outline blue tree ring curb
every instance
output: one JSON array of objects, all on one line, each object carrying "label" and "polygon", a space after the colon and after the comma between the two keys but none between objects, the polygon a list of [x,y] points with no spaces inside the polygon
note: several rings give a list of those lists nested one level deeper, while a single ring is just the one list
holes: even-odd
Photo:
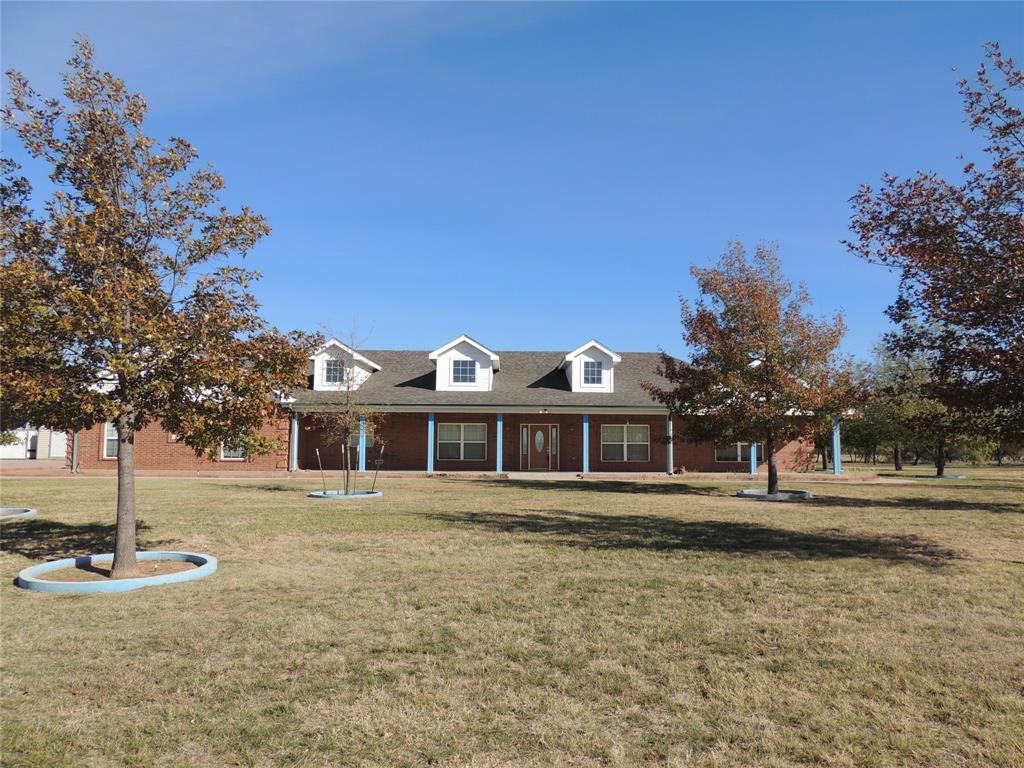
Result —
[{"label": "blue tree ring curb", "polygon": [[38,511],[33,508],[0,508],[0,521],[23,519],[36,517]]},{"label": "blue tree ring curb", "polygon": [[810,499],[812,496],[811,491],[790,489],[791,490],[779,489],[775,495],[768,495],[767,489],[760,488],[758,489],[744,489],[736,493],[736,497],[767,501],[794,501]]},{"label": "blue tree ring curb", "polygon": [[355,491],[351,494],[346,495],[342,490],[329,490],[327,491],[315,491],[308,493],[308,497],[314,498],[336,500],[354,500],[370,498],[377,498],[383,495],[383,491]]},{"label": "blue tree ring curb", "polygon": [[66,558],[26,568],[18,574],[16,585],[22,589],[61,593],[74,593],[123,592],[153,586],[183,582],[204,578],[214,573],[218,567],[218,559],[210,555],[185,552],[163,551],[145,551],[136,553],[137,560],[169,560],[186,561],[199,566],[190,570],[167,574],[100,581],[72,582],[51,581],[38,577],[45,573],[70,567],[113,561],[113,553]]}]

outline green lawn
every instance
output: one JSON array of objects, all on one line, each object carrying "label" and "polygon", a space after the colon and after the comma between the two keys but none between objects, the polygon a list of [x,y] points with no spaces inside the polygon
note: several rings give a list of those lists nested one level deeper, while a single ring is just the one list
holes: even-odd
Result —
[{"label": "green lawn", "polygon": [[117,595],[60,596],[23,592],[10,584],[18,569],[41,560],[110,549],[115,488],[113,479],[3,480],[3,505],[38,507],[39,519],[4,524],[1,572],[3,766],[265,766],[419,765],[968,766],[1024,764],[1024,470],[968,470],[968,481],[914,480],[912,467],[888,484],[800,482],[818,495],[810,503],[770,504],[730,498],[745,483],[515,482],[495,480],[387,479],[384,500],[350,503],[308,500],[303,493],[317,481],[138,480],[143,544],[214,553],[222,569],[208,580]]}]

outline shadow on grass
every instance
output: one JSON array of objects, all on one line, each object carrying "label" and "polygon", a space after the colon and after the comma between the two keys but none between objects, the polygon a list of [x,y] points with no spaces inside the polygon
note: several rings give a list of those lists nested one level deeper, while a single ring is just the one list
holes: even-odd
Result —
[{"label": "shadow on grass", "polygon": [[893,562],[906,562],[929,567],[940,567],[959,557],[954,551],[917,536],[857,535],[833,529],[810,532],[788,530],[754,523],[709,520],[686,522],[666,517],[643,515],[603,515],[565,511],[526,510],[522,513],[438,513],[430,517],[455,525],[476,526],[503,533],[521,534],[537,538],[537,542],[585,549],[717,552],[736,554],[782,554],[804,559],[868,558]]},{"label": "shadow on grass", "polygon": [[[50,560],[82,555],[92,555],[113,552],[116,525],[100,523],[69,524],[54,521],[34,519],[25,521],[17,525],[4,525],[0,551],[20,555],[32,560]],[[146,541],[141,537],[151,527],[139,520],[137,527],[140,538],[138,544],[138,550],[165,546],[173,542],[167,541]]]},{"label": "shadow on grass", "polygon": [[835,508],[875,508],[923,511],[949,511],[982,512],[997,514],[1024,514],[1024,503],[1020,504],[995,501],[969,501],[961,499],[937,499],[924,496],[916,497],[868,498],[848,497],[829,495],[823,490],[823,495],[801,502],[802,505]]},{"label": "shadow on grass", "polygon": [[513,479],[483,479],[471,481],[478,484],[498,486],[508,489],[565,491],[586,491],[608,493],[639,494],[656,494],[669,495],[678,494],[701,495],[721,495],[721,491],[712,486],[696,486],[684,483],[668,481],[663,482],[655,481],[601,480],[561,480]]}]

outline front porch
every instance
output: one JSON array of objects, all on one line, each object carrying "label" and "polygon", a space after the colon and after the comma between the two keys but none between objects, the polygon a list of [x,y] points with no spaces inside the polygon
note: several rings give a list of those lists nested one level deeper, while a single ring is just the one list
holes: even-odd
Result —
[{"label": "front porch", "polygon": [[[388,412],[374,435],[363,425],[357,442],[349,447],[353,464],[360,471],[420,471],[428,474],[466,472],[504,473],[509,472],[565,473],[575,474],[596,472],[673,474],[677,470],[671,439],[673,424],[666,414],[637,414],[524,412],[427,412]],[[289,463],[290,470],[340,469],[343,465],[343,447],[337,444],[332,445],[308,417],[297,413],[291,416]]]}]

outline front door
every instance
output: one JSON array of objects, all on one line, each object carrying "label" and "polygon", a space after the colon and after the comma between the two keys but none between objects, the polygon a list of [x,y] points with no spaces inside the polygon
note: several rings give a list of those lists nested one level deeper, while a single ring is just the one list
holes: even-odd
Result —
[{"label": "front door", "polygon": [[527,466],[523,469],[536,470],[549,470],[558,468],[557,425],[535,425],[524,426],[522,438],[526,443],[524,452],[527,458]]}]

